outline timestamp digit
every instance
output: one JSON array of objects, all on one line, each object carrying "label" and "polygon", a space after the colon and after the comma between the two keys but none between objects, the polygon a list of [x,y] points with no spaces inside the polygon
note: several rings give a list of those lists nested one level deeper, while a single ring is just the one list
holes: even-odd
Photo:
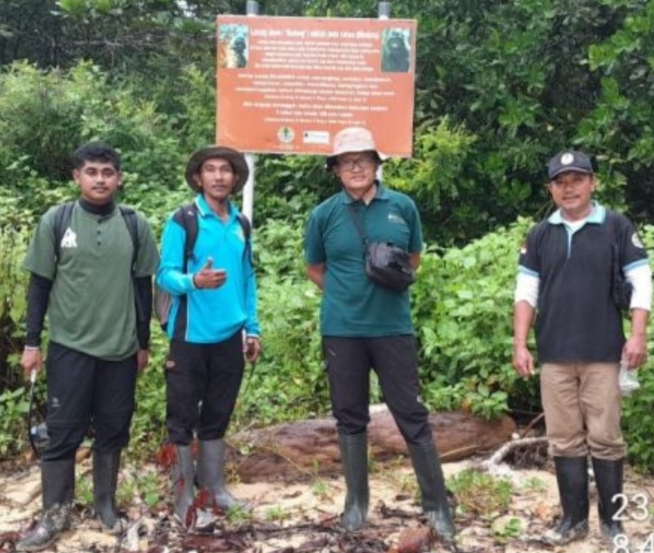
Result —
[{"label": "timestamp digit", "polygon": [[654,553],[654,532],[651,532],[643,543],[639,548],[637,553]]},{"label": "timestamp digit", "polygon": [[623,534],[617,534],[613,539],[613,548],[612,553],[630,553],[629,546],[629,539],[627,535]]}]

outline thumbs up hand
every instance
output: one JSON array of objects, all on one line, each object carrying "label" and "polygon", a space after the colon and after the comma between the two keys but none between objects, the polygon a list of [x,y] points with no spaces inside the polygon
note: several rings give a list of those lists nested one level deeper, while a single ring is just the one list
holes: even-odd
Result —
[{"label": "thumbs up hand", "polygon": [[223,285],[227,278],[227,272],[223,269],[213,269],[213,260],[210,256],[201,270],[193,275],[193,282],[196,288],[204,289],[203,288],[215,289]]}]

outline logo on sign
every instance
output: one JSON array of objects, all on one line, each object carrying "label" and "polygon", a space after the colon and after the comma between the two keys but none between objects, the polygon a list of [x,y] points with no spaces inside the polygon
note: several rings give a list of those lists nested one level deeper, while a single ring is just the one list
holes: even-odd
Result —
[{"label": "logo on sign", "polygon": [[277,136],[280,141],[284,143],[290,143],[294,140],[295,136],[294,130],[290,127],[285,126],[278,129]]}]

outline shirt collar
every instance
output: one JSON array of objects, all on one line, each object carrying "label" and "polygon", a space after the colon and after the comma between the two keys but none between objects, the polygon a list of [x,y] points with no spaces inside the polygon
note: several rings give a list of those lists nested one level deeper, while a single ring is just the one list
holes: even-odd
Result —
[{"label": "shirt collar", "polygon": [[[203,194],[198,194],[196,197],[195,202],[197,206],[199,214],[203,217],[216,216],[215,214],[208,205],[205,199]],[[234,219],[236,215],[236,210],[231,201],[228,202],[229,210],[230,220]]]},{"label": "shirt collar", "polygon": [[[596,201],[592,201],[593,208],[586,220],[586,223],[598,224],[602,224],[604,222],[606,215],[606,208],[597,202]],[[563,218],[561,214],[561,210],[557,209],[548,219],[549,223],[554,225],[559,224],[565,224],[566,221]]]},{"label": "shirt collar", "polygon": [[[372,200],[388,200],[388,189],[383,185],[376,178],[375,183],[376,189],[376,193]],[[351,204],[359,200],[353,198],[347,193],[342,186],[340,194],[341,196],[341,203],[347,204]]]}]

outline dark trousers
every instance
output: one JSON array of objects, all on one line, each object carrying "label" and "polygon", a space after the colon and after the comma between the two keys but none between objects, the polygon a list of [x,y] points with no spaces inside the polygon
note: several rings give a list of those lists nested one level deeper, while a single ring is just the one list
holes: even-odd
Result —
[{"label": "dark trousers", "polygon": [[243,377],[244,369],[243,339],[240,331],[229,339],[215,344],[194,344],[175,340],[171,341],[166,366],[166,390],[167,408],[166,423],[171,443],[179,445],[187,445],[191,443],[195,429],[200,440],[215,440],[224,436],[234,409]]},{"label": "dark trousers", "polygon": [[323,337],[323,352],[330,385],[330,394],[333,414],[336,419],[339,434],[352,435],[364,432],[369,422],[370,369],[376,372],[386,403],[403,437],[408,444],[423,445],[432,443],[432,435],[428,420],[428,410],[420,399],[420,386],[418,377],[416,344],[414,336],[389,336],[378,338],[357,338]]},{"label": "dark trousers", "polygon": [[129,431],[135,404],[134,400],[137,370],[136,354],[122,361],[109,361],[90,356],[55,343],[49,343],[46,365],[48,402],[46,419],[50,443],[42,455],[45,462],[73,458],[91,422],[95,431],[94,449],[102,453],[110,453],[124,448],[129,443]]}]

